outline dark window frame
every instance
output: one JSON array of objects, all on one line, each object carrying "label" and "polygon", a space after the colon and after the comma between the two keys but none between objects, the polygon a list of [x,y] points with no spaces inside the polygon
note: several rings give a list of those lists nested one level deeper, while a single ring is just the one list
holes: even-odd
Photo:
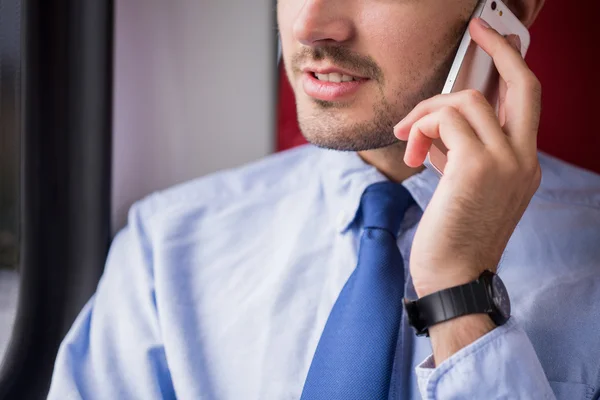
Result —
[{"label": "dark window frame", "polygon": [[20,0],[0,0],[0,64],[0,268],[15,269],[18,264],[18,246],[20,234],[19,213],[20,195],[20,134],[20,69],[21,52],[20,43]]},{"label": "dark window frame", "polygon": [[94,292],[102,272],[110,241],[110,191],[113,43],[114,0],[83,1],[79,0],[23,0],[21,16],[22,44],[22,140],[20,277],[19,304],[13,333],[0,373],[0,399],[42,399],[46,397],[58,347],[82,307]]}]

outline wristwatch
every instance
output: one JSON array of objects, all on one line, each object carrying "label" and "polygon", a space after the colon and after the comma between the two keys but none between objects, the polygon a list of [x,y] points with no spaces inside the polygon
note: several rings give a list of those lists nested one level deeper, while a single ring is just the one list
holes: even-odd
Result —
[{"label": "wristwatch", "polygon": [[418,336],[429,336],[428,328],[445,321],[465,315],[482,313],[488,314],[494,323],[499,326],[507,322],[510,317],[511,307],[507,290],[499,276],[491,271],[487,270],[482,273],[478,279],[469,283],[430,294],[414,301],[404,299],[404,306],[410,325],[414,327]]}]

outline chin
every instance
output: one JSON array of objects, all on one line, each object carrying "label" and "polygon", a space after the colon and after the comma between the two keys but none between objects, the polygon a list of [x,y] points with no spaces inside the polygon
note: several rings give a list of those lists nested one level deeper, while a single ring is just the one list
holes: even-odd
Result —
[{"label": "chin", "polygon": [[300,124],[301,132],[308,142],[316,146],[323,148],[341,151],[359,151],[372,150],[387,147],[399,142],[393,135],[392,130],[386,131],[381,131],[369,129],[365,126],[354,126],[345,128],[340,126],[332,127],[326,127],[304,126],[304,124]]},{"label": "chin", "polygon": [[318,103],[319,111],[303,112],[299,106],[298,119],[300,130],[308,142],[318,147],[342,151],[361,151],[378,149],[392,145],[398,142],[393,133],[393,128],[397,121],[391,118],[389,113],[376,110],[372,115],[359,118],[360,111],[349,107],[341,107],[328,103],[326,108]]}]

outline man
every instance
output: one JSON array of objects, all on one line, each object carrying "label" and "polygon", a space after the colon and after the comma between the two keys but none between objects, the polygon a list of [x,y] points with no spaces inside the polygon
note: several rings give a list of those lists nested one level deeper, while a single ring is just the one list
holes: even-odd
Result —
[{"label": "man", "polygon": [[[128,226],[115,238],[98,291],[79,316],[60,349],[49,397],[95,399],[456,399],[460,398],[589,399],[600,396],[599,286],[600,177],[535,152],[540,108],[540,84],[518,53],[518,40],[504,38],[477,19],[468,26],[475,41],[493,57],[502,78],[500,119],[481,95],[471,91],[437,97],[476,0],[377,1],[373,0],[279,0],[278,17],[286,71],[295,90],[300,127],[312,145],[276,155],[242,169],[220,173],[151,196],[131,208]],[[486,278],[497,283],[501,275],[512,303],[512,315],[506,322],[498,312],[469,312],[445,320],[457,309],[444,300],[467,303],[469,294],[459,290],[465,300],[447,294],[459,287],[480,288]],[[451,151],[442,179],[421,165],[433,138],[441,138]],[[415,336],[415,299],[430,301],[431,310],[416,306],[423,315],[444,305],[442,318],[426,327],[429,336]],[[542,6],[543,0],[515,0],[509,5],[525,24],[531,26]]]}]

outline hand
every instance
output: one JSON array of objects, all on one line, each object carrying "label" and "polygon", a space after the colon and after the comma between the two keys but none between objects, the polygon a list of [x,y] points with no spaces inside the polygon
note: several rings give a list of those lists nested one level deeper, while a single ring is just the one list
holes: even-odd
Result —
[{"label": "hand", "polygon": [[471,90],[433,97],[421,103],[393,129],[397,139],[408,141],[404,161],[408,166],[417,167],[423,163],[433,140],[440,138],[448,149],[446,168],[437,189],[421,220],[412,245],[410,270],[418,297],[475,280],[485,268],[495,271],[508,241],[541,181],[541,172],[537,155],[537,135],[540,116],[541,92],[540,83],[513,44],[494,30],[475,20],[468,26],[473,39],[492,57],[500,75],[500,100],[499,119],[492,107],[481,93]]}]

